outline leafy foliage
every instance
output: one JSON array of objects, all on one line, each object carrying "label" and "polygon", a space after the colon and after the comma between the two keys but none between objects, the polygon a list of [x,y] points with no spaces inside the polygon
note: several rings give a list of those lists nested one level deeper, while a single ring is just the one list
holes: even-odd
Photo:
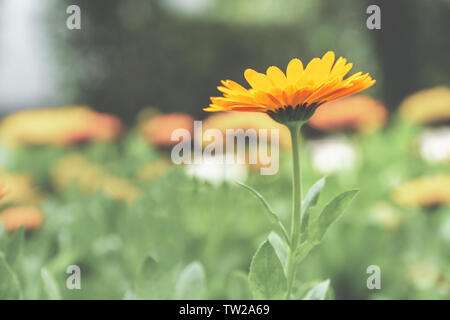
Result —
[{"label": "leafy foliage", "polygon": [[[0,229],[0,295],[2,299],[46,299],[59,297],[52,288],[58,287],[61,299],[173,299],[180,297],[219,299],[251,299],[255,294],[279,297],[284,287],[259,288],[254,271],[252,277],[253,285],[249,286],[248,277],[251,258],[261,242],[265,241],[263,261],[269,261],[278,271],[269,275],[283,279],[287,244],[279,229],[273,234],[274,225],[268,221],[264,207],[257,202],[252,194],[233,184],[212,185],[186,175],[182,167],[174,167],[161,178],[149,182],[137,180],[136,173],[140,166],[148,161],[165,157],[165,153],[142,143],[130,133],[116,143],[99,143],[66,148],[44,147],[2,151],[8,161],[2,164],[11,172],[30,171],[37,178],[36,188],[46,195],[40,205],[45,215],[45,222],[40,230],[8,232]],[[303,217],[309,214],[308,236],[303,239],[296,256],[301,262],[294,287],[296,299],[303,299],[317,280],[330,279],[330,288],[338,299],[363,299],[390,298],[409,299],[426,298],[445,299],[450,297],[445,285],[450,277],[448,248],[450,217],[448,207],[410,209],[398,207],[391,202],[389,194],[395,185],[410,178],[447,170],[445,165],[426,163],[407,147],[420,131],[394,121],[391,126],[370,136],[361,137],[353,142],[361,161],[350,170],[329,175],[324,186],[319,174],[313,167],[308,148],[303,148],[302,158],[303,186],[313,186],[303,200]],[[125,204],[102,192],[86,194],[75,185],[63,190],[54,190],[49,173],[59,158],[74,149],[117,175],[132,181],[143,190],[143,197],[133,204]],[[280,173],[272,177],[250,174],[246,183],[259,191],[284,225],[289,226],[291,188],[289,154],[281,153]],[[379,265],[382,271],[382,290],[367,290],[367,265]],[[82,290],[66,289],[66,268],[70,265],[80,265]],[[44,267],[57,286],[52,286],[50,281],[45,289],[41,271]],[[339,191],[356,188],[361,189],[357,196],[355,191],[349,191],[332,200]],[[185,268],[197,261],[191,271]]]},{"label": "leafy foliage", "polygon": [[250,266],[249,281],[251,290],[254,298],[257,299],[282,299],[285,294],[287,288],[286,279],[282,265],[274,249],[267,239],[257,250]]}]

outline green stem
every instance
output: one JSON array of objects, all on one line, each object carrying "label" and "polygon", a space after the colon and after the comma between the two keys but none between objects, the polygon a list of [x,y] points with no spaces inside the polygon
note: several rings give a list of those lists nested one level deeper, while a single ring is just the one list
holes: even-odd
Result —
[{"label": "green stem", "polygon": [[287,274],[287,286],[288,284],[286,299],[290,298],[295,277],[296,264],[295,261],[295,251],[296,251],[300,236],[301,220],[301,203],[302,199],[301,190],[301,179],[300,156],[299,140],[300,130],[303,123],[299,122],[288,126],[291,135],[293,163],[292,180],[292,201],[291,232],[290,237],[291,239],[290,250],[288,255],[286,272]]}]

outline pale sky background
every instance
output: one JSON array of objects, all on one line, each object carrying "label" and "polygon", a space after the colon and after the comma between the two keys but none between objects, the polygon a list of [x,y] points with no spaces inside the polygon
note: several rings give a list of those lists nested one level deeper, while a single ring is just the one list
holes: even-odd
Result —
[{"label": "pale sky background", "polygon": [[51,1],[21,0],[1,0],[0,5],[0,113],[5,113],[17,109],[41,107],[43,103],[58,102],[57,91],[55,84],[55,69],[52,63],[51,52],[48,46],[43,16],[47,6],[51,5]]}]

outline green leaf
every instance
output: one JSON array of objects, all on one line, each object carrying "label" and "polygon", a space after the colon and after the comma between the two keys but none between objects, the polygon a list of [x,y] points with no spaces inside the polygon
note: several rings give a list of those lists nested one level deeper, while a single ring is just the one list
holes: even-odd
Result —
[{"label": "green leaf", "polygon": [[270,222],[277,225],[280,229],[282,235],[284,239],[288,244],[290,242],[289,237],[284,226],[278,216],[273,210],[269,204],[261,194],[253,188],[241,182],[236,182],[236,183],[244,188],[249,191],[261,201],[265,208]]},{"label": "green leaf", "polygon": [[180,274],[177,281],[175,291],[176,289],[176,299],[185,300],[200,300],[205,298],[206,290],[205,278],[205,274],[204,270],[202,266],[199,262],[193,262],[186,267]]},{"label": "green leaf", "polygon": [[13,233],[10,240],[9,241],[7,249],[5,255],[6,261],[10,264],[8,265],[14,266],[21,254],[24,238],[24,228],[20,227],[18,230]]},{"label": "green leaf", "polygon": [[172,291],[173,284],[168,277],[169,273],[163,271],[158,262],[150,256],[148,256],[143,263],[137,277],[136,284],[136,297],[139,299],[165,299],[169,298]]},{"label": "green leaf", "polygon": [[308,240],[304,242],[299,245],[295,252],[295,258],[297,263],[298,263],[303,260],[314,247],[320,243],[320,241],[316,241],[310,240],[308,238]]},{"label": "green leaf", "polygon": [[47,295],[48,299],[53,300],[61,300],[61,295],[56,281],[52,275],[50,274],[46,268],[42,268],[41,271],[41,278],[44,286],[44,290]]},{"label": "green leaf", "polygon": [[309,234],[296,250],[295,255],[297,263],[304,259],[315,246],[319,244],[328,229],[345,211],[353,199],[359,191],[357,190],[351,190],[342,193],[335,197],[330,203],[326,205],[319,217],[313,222],[309,228]]},{"label": "green leaf", "polygon": [[308,236],[309,219],[310,215],[310,209],[314,207],[317,203],[320,195],[320,193],[324,186],[326,181],[326,177],[323,177],[316,182],[309,190],[305,198],[302,202],[302,213],[301,236],[301,242],[303,242]]},{"label": "green leaf", "polygon": [[230,275],[227,282],[227,298],[235,300],[251,300],[251,294],[248,281],[248,276],[245,272],[238,270],[234,270]]},{"label": "green leaf", "polygon": [[326,177],[323,177],[317,181],[308,191],[303,201],[302,202],[302,213],[306,212],[317,204],[320,194],[320,193],[324,186],[326,181]]},{"label": "green leaf", "polygon": [[290,249],[288,244],[275,232],[271,232],[268,238],[276,253],[279,259],[282,264],[284,270],[286,273],[287,259]]},{"label": "green leaf", "polygon": [[18,299],[22,298],[21,288],[16,274],[10,267],[5,258],[5,255],[0,251],[0,300],[14,299]]},{"label": "green leaf", "polygon": [[158,264],[155,259],[149,256],[144,261],[139,272],[136,283],[136,294],[137,298],[148,299],[155,299],[154,295],[157,294],[156,287],[153,282],[156,280],[159,273],[159,268]]},{"label": "green leaf", "polygon": [[286,279],[282,264],[279,259],[275,250],[269,241],[266,239],[258,249],[251,263],[249,277],[249,285],[254,299],[281,299],[285,296],[287,288]]},{"label": "green leaf", "polygon": [[329,227],[343,214],[350,204],[353,199],[359,191],[357,190],[351,190],[342,193],[335,197],[330,203],[326,205],[319,217],[313,222],[310,229],[311,237],[310,237],[312,241],[320,242],[324,236]]},{"label": "green leaf", "polygon": [[324,281],[319,283],[307,292],[303,300],[324,300],[328,291],[329,288],[330,280],[328,279]]}]

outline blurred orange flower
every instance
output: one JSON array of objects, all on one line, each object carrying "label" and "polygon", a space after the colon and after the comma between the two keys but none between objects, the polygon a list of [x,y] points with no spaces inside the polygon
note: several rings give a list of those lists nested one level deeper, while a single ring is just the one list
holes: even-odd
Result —
[{"label": "blurred orange flower", "polygon": [[318,108],[316,112],[311,118],[308,123],[313,127],[320,130],[329,131],[343,129],[352,129],[360,133],[369,133],[378,129],[384,125],[387,119],[388,112],[382,103],[370,97],[370,96],[361,95],[359,96],[345,98],[326,103],[322,108]]},{"label": "blurred orange flower", "polygon": [[44,220],[44,216],[42,212],[39,208],[31,206],[20,206],[4,209],[0,214],[0,224],[4,224],[7,231],[14,231],[20,227],[23,226],[25,230],[38,229],[42,226]]},{"label": "blurred orange flower", "polygon": [[[202,124],[203,132],[209,129],[217,129],[223,132],[224,137],[227,129],[241,129],[245,130],[252,129],[256,130],[257,134],[259,133],[259,129],[279,129],[279,142],[281,147],[290,147],[291,143],[289,130],[284,126],[274,120],[265,114],[245,112],[236,113],[232,112],[224,112],[222,113],[214,114],[207,118]],[[202,145],[207,145],[211,142],[201,141]],[[269,132],[266,139],[270,139],[270,134]],[[225,144],[225,137],[224,142]]]},{"label": "blurred orange flower", "polygon": [[7,171],[0,167],[0,180],[4,185],[1,190],[2,195],[0,198],[0,204],[9,204],[13,203],[18,204],[36,204],[41,200],[41,196],[33,185],[33,181],[31,176],[27,173],[23,172],[13,173]]},{"label": "blurred orange flower", "polygon": [[59,189],[65,188],[73,183],[78,184],[81,191],[88,193],[94,193],[101,190],[108,194],[116,200],[132,203],[140,198],[142,194],[141,190],[127,180],[113,175],[109,173],[101,166],[91,162],[80,154],[71,154],[62,158],[52,169],[52,181],[55,187]]},{"label": "blurred orange flower", "polygon": [[148,142],[154,145],[162,147],[169,147],[174,145],[178,143],[178,141],[172,141],[171,136],[173,131],[180,128],[188,130],[192,137],[194,125],[194,119],[189,115],[181,113],[173,113],[171,114],[160,114],[156,115],[145,121],[140,125],[142,134]]},{"label": "blurred orange flower", "polygon": [[286,74],[274,65],[268,68],[266,74],[259,73],[251,69],[246,69],[243,75],[252,88],[248,89],[231,80],[224,80],[218,90],[223,93],[223,97],[211,97],[211,105],[203,110],[211,112],[224,111],[245,111],[266,113],[278,122],[285,123],[308,120],[317,108],[326,102],[356,93],[371,87],[376,82],[367,74],[357,73],[345,79],[344,77],[354,65],[342,57],[335,61],[335,53],[329,50],[322,58],[313,58],[304,69],[301,60],[296,58],[291,60],[287,67]]},{"label": "blurred orange flower", "polygon": [[0,184],[0,199],[4,197],[7,193],[8,195],[9,190],[6,185],[2,184]]},{"label": "blurred orange flower", "polygon": [[399,110],[400,116],[407,121],[415,123],[432,123],[442,121],[450,120],[450,88],[446,86],[441,86],[433,88],[419,91],[405,98],[400,105]]},{"label": "blurred orange flower", "polygon": [[439,205],[450,205],[450,174],[437,174],[430,176],[426,176],[407,181],[392,191],[391,196],[392,201],[399,205],[411,208],[426,207],[431,207]]},{"label": "blurred orange flower", "polygon": [[11,114],[4,118],[0,125],[0,139],[5,143],[9,145],[40,145],[44,144],[65,145],[69,145],[80,141],[103,140],[111,140],[117,137],[121,130],[121,123],[119,119],[112,115],[96,112],[85,106],[66,106],[68,107],[39,109],[35,110],[26,110]]}]

